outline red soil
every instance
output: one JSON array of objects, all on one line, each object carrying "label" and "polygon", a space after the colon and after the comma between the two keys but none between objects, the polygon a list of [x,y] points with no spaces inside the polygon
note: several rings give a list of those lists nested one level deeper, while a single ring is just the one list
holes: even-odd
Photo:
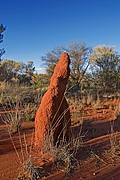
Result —
[{"label": "red soil", "polygon": [[[75,162],[73,172],[66,175],[65,171],[64,169],[60,170],[56,170],[51,162],[44,162],[43,169],[43,177],[40,179],[54,180],[58,180],[62,179],[69,180],[84,180],[82,179],[90,180],[94,179],[95,180],[119,180],[120,178],[120,144],[119,146],[120,138],[120,117],[115,117],[115,113],[114,107],[120,103],[120,99],[119,101],[111,101],[104,103],[104,108],[100,107],[96,109],[97,108],[86,107],[84,110],[84,118],[83,116],[84,122],[82,128],[81,136],[83,136],[81,146],[78,151],[76,157],[77,161]],[[18,175],[20,166],[20,162],[17,156],[5,124],[0,120],[0,180],[14,180]],[[32,136],[34,129],[34,122],[29,122],[22,125],[21,136],[23,147],[24,157],[26,157],[26,147],[25,143],[24,138],[25,137],[27,144],[29,150],[31,143]],[[117,153],[116,155],[112,156],[109,151],[111,146],[110,145],[111,134],[112,128],[112,124],[114,128],[113,136],[118,146]],[[20,156],[21,161],[22,158],[20,142],[19,133],[12,134],[12,138],[15,144],[16,149]],[[72,128],[72,132],[76,137],[82,127],[76,123]],[[39,165],[39,158],[35,161],[36,165]],[[4,113],[1,109],[0,116]],[[80,111],[77,108],[78,116]],[[71,121],[75,123],[75,119]],[[72,107],[70,111],[73,111]]]}]

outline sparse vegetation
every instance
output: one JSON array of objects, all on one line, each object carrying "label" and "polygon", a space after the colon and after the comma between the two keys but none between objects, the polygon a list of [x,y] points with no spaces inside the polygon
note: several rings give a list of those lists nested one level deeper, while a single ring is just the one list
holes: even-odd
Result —
[{"label": "sparse vegetation", "polygon": [[[36,155],[33,157],[30,151],[32,145],[24,137],[23,132],[28,133],[26,136],[31,134],[34,128],[35,113],[43,96],[49,85],[50,76],[53,71],[54,67],[58,60],[59,54],[66,48],[60,47],[50,52],[43,57],[42,57],[47,64],[47,74],[41,74],[35,73],[35,69],[31,61],[26,64],[19,62],[8,60],[0,61],[0,106],[2,113],[0,113],[0,117],[5,124],[5,128],[9,131],[9,135],[20,163],[20,171],[17,180],[26,179],[34,180],[43,178],[48,176],[53,172],[60,171],[68,175],[73,173],[74,174],[78,166],[79,171],[81,173],[79,177],[82,177],[83,170],[82,166],[88,161],[91,164],[95,165],[96,171],[102,167],[106,166],[115,165],[115,161],[119,163],[120,149],[119,127],[120,123],[120,91],[119,87],[120,81],[120,60],[113,48],[101,46],[93,49],[92,54],[85,44],[73,43],[68,48],[72,60],[71,69],[71,74],[66,92],[66,96],[69,103],[72,122],[71,126],[72,134],[71,141],[67,143],[64,139],[55,145],[53,147],[53,129],[50,130],[49,134],[45,140],[43,148],[40,153],[44,156]],[[1,133],[4,129],[0,123],[1,128],[0,131],[0,141],[2,136],[5,141],[7,136]],[[52,167],[50,173],[44,168],[49,167],[49,163]],[[96,176],[97,172],[93,172],[91,175]],[[30,123],[33,123],[32,127],[28,128]],[[44,163],[41,165],[38,161]],[[94,61],[94,65],[90,63]],[[87,69],[89,65],[89,70]],[[92,171],[88,168],[90,172]]]}]

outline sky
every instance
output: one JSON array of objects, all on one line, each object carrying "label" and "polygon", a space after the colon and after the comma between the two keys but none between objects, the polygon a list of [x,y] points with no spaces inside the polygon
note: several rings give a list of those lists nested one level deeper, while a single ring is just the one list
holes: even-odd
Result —
[{"label": "sky", "polygon": [[4,42],[0,44],[0,48],[4,48],[6,52],[2,57],[4,59],[8,59],[17,61],[21,61],[26,63],[30,60],[34,62],[36,69],[41,69],[41,73],[44,67],[41,58],[43,56],[49,51],[53,50],[57,46],[63,45],[67,45],[68,43],[76,41],[85,42],[87,46],[92,47],[99,45],[114,46],[116,51],[120,52],[120,0],[1,0],[0,5],[0,23],[6,26],[6,30],[4,33]]}]

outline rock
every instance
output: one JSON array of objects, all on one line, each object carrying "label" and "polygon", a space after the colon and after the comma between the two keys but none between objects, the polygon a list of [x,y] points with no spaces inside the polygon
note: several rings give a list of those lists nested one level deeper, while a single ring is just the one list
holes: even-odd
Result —
[{"label": "rock", "polygon": [[[50,82],[50,86],[46,93],[45,93],[43,97],[40,105],[36,114],[35,121],[35,145],[38,149],[42,147],[45,140],[49,135],[53,144],[54,145],[59,144],[61,138],[67,141],[69,140],[70,128],[71,123],[70,116],[69,106],[64,95],[70,72],[69,63],[70,65],[70,59],[68,54],[64,52],[61,56],[59,61],[54,70],[53,76],[51,78]],[[52,131],[52,135],[51,137],[51,133]]]}]

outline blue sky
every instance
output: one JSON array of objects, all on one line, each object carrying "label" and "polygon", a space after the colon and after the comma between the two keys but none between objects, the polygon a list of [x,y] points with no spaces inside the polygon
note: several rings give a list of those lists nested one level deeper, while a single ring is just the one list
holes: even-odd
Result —
[{"label": "blue sky", "polygon": [[0,23],[3,23],[7,28],[4,34],[4,42],[0,44],[0,48],[4,47],[7,53],[2,57],[5,59],[9,59],[26,62],[32,60],[36,68],[42,68],[41,56],[45,55],[49,51],[59,45],[66,45],[72,41],[78,41],[85,42],[87,45],[92,47],[101,44],[107,45],[114,46],[116,51],[120,51],[120,0],[1,0],[0,5]]}]

